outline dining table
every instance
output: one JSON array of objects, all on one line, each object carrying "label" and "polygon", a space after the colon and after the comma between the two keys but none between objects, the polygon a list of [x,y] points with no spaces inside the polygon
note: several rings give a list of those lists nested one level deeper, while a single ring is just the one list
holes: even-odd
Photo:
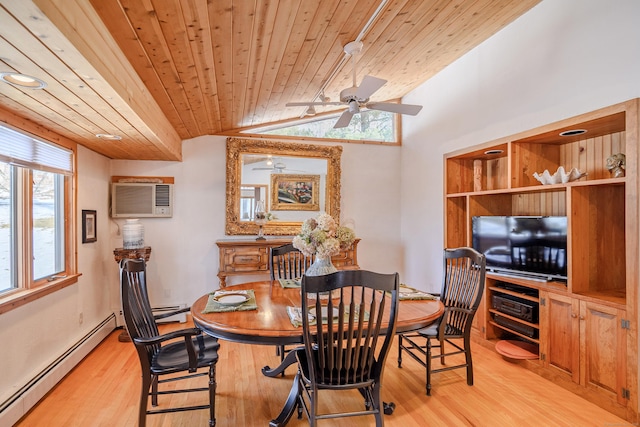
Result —
[{"label": "dining table", "polygon": [[[301,307],[301,293],[299,287],[284,286],[278,281],[264,280],[228,286],[217,292],[208,293],[197,299],[191,307],[191,314],[195,325],[208,335],[222,340],[257,345],[303,345],[303,335],[302,326],[293,323],[287,307]],[[422,329],[433,323],[444,311],[444,305],[437,299],[400,299],[396,324],[396,333],[403,333]],[[255,297],[255,307],[246,310],[230,308],[212,312],[209,305],[214,295],[232,295],[236,293],[243,295],[248,292]],[[297,407],[298,384],[295,380],[291,390],[279,415],[269,423],[271,427],[285,426]],[[277,368],[266,366],[261,370],[264,375],[270,377],[278,376],[289,366],[296,362],[295,352],[291,350]]]}]

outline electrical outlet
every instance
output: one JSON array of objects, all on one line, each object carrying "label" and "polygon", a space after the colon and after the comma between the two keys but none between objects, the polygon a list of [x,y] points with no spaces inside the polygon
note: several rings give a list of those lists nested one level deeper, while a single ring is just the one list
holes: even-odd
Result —
[{"label": "electrical outlet", "polygon": [[83,312],[80,312],[79,315],[79,324],[82,325],[83,323]]},{"label": "electrical outlet", "polygon": [[170,298],[171,296],[171,290],[169,289],[164,289],[164,297],[166,298]]}]

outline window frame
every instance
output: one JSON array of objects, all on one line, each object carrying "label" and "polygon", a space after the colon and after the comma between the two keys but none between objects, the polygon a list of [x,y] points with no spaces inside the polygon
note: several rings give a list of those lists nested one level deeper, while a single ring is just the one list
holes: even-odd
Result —
[{"label": "window frame", "polygon": [[298,125],[306,122],[318,120],[329,119],[333,117],[338,117],[342,112],[331,111],[317,114],[310,118],[300,118],[288,119],[268,124],[254,125],[235,129],[219,133],[219,135],[234,136],[245,138],[275,138],[283,140],[305,141],[334,142],[358,144],[364,144],[394,146],[402,146],[402,122],[400,114],[394,114],[393,118],[394,122],[395,137],[396,141],[390,142],[386,141],[368,140],[364,139],[360,140],[351,139],[329,138],[323,138],[307,136],[297,136],[257,133],[253,130],[267,128],[279,128]]},{"label": "window frame", "polygon": [[[0,124],[31,137],[39,139],[50,144],[72,151],[72,169],[71,174],[65,175],[63,180],[64,202],[64,234],[65,238],[64,247],[65,254],[64,271],[33,281],[33,267],[21,268],[18,272],[18,287],[4,292],[0,296],[0,315],[13,309],[29,303],[73,284],[77,282],[80,275],[77,271],[77,217],[76,213],[77,187],[77,147],[76,143],[37,124],[28,122],[10,113],[0,110]],[[33,248],[32,239],[32,229],[33,225],[32,206],[33,191],[32,182],[32,172],[33,168],[29,168],[26,173],[18,174],[19,183],[18,198],[17,202],[23,214],[17,217],[22,246],[16,255],[18,259],[18,265],[24,266],[26,260],[30,259]]]}]

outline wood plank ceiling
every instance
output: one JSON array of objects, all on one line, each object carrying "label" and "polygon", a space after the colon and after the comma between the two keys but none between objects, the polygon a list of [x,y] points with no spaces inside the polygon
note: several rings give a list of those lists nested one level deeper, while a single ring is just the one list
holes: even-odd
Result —
[{"label": "wood plank ceiling", "polygon": [[[243,128],[298,118],[304,109],[284,107],[288,101],[313,101],[323,86],[331,100],[338,100],[340,90],[352,86],[352,63],[343,51],[343,46],[359,37],[364,44],[363,52],[356,57],[357,83],[367,74],[389,80],[375,95],[375,101],[397,100],[537,4],[539,0],[123,0],[0,0],[0,71],[16,71],[44,79],[49,86],[37,91],[0,84],[0,108],[31,120],[111,158],[181,160],[181,140],[209,134],[230,134]],[[99,133],[122,135],[121,141],[103,141],[94,136]]]}]

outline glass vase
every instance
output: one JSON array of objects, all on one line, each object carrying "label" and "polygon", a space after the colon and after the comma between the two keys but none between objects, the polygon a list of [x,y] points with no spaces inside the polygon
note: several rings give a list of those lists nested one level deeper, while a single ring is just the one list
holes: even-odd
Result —
[{"label": "glass vase", "polygon": [[331,257],[316,257],[314,262],[309,266],[305,273],[308,276],[318,276],[330,274],[338,271],[336,267],[332,264]]},{"label": "glass vase", "polygon": [[[327,275],[338,271],[336,267],[332,263],[331,257],[320,257],[316,256],[314,262],[309,266],[305,272],[305,275],[310,276],[318,276]],[[329,292],[321,292],[319,296],[321,300],[329,300]],[[339,296],[339,290],[334,290],[331,294],[331,298],[335,298]],[[308,298],[309,298],[315,301],[316,297],[315,293],[308,293]]]}]

